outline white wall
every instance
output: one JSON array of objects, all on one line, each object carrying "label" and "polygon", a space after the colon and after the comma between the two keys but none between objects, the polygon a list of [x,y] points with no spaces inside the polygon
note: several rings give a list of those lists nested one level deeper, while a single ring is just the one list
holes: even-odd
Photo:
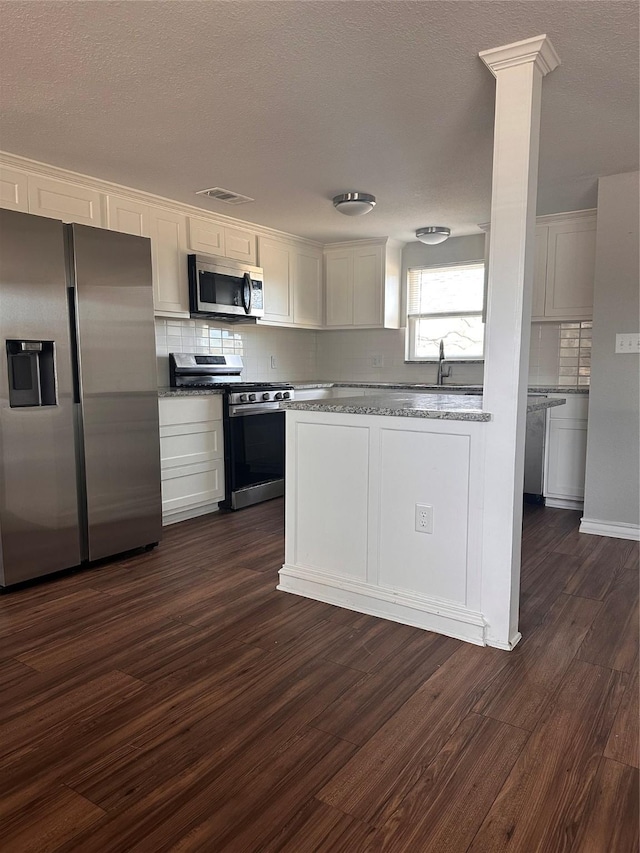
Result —
[{"label": "white wall", "polygon": [[598,200],[591,387],[590,395],[584,518],[598,522],[637,526],[640,520],[639,473],[640,469],[639,400],[640,361],[638,355],[614,353],[616,332],[638,332],[640,325],[639,270],[639,221],[640,173],[636,172],[599,178]]}]

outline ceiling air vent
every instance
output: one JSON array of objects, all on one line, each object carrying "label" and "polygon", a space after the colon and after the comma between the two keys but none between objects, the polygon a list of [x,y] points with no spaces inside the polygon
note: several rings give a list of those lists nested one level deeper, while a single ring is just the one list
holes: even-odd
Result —
[{"label": "ceiling air vent", "polygon": [[235,205],[256,201],[254,199],[247,196],[236,193],[220,187],[215,187],[195,192],[199,195],[204,195],[216,200],[224,202],[228,204]]}]

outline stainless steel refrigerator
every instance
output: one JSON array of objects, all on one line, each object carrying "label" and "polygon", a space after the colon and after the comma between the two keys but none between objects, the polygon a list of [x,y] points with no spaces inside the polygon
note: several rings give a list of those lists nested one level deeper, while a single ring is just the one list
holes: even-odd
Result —
[{"label": "stainless steel refrigerator", "polygon": [[140,547],[155,545],[161,536],[160,458],[150,248],[146,238],[0,209],[0,586],[7,586]]}]

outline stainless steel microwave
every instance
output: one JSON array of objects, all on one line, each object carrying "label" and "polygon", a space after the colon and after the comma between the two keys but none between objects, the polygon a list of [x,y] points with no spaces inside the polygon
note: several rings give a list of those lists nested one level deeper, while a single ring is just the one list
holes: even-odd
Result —
[{"label": "stainless steel microwave", "polygon": [[188,273],[191,316],[223,320],[227,322],[253,322],[264,315],[263,269],[239,261],[211,256],[191,254],[188,257]]}]

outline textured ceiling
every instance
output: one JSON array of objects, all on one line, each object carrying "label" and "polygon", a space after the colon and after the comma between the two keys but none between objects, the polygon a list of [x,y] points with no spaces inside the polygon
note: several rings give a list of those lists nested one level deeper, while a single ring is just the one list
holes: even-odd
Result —
[{"label": "textured ceiling", "polygon": [[[563,63],[544,80],[538,206],[539,214],[595,206],[597,176],[638,169],[638,3],[590,0],[415,0],[336,0],[197,2],[11,2],[0,2],[0,148],[11,152],[321,241],[388,235],[410,241],[417,226],[448,224],[455,234],[471,233],[489,217],[494,83],[477,52],[547,32]],[[348,189],[370,192],[378,196],[378,207],[364,218],[346,218],[333,211],[330,197]],[[236,207],[194,196],[195,190],[218,185],[255,198],[255,203]]]}]

